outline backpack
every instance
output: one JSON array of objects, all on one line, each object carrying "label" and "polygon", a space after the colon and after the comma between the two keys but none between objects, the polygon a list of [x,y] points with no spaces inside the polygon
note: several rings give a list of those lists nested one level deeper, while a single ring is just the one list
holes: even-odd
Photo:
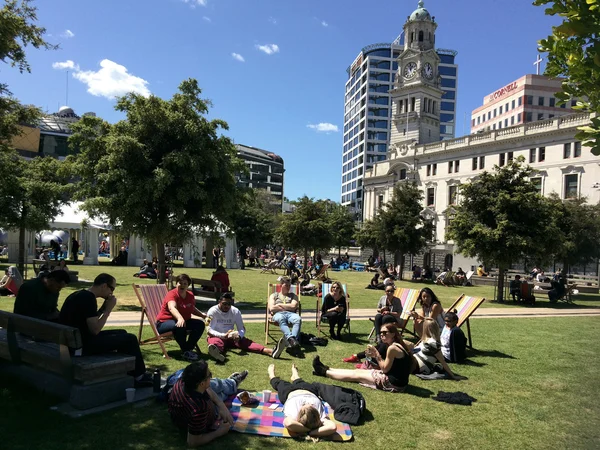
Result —
[{"label": "backpack", "polygon": [[167,377],[166,382],[157,396],[157,401],[162,402],[167,402],[171,391],[176,383],[181,377],[184,369],[180,369]]}]

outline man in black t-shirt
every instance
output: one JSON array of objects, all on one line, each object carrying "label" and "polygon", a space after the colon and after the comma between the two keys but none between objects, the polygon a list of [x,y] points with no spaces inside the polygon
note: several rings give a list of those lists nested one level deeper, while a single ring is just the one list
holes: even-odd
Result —
[{"label": "man in black t-shirt", "polygon": [[67,271],[57,271],[49,272],[45,277],[32,279],[25,282],[20,288],[16,297],[14,307],[14,313],[49,321],[58,321],[59,313],[57,306],[60,291],[70,282],[70,277]]},{"label": "man in black t-shirt", "polygon": [[[147,373],[137,338],[124,330],[102,330],[109,316],[116,304],[116,298],[113,294],[116,287],[116,279],[110,274],[102,273],[96,277],[92,286],[88,289],[75,292],[67,297],[60,312],[60,323],[78,328],[81,333],[83,344],[83,355],[89,355],[106,353],[114,351],[130,355],[135,357],[135,369],[129,374],[135,377],[135,383],[137,387],[152,386],[152,375]],[[98,310],[97,298],[105,299],[103,305]]]}]

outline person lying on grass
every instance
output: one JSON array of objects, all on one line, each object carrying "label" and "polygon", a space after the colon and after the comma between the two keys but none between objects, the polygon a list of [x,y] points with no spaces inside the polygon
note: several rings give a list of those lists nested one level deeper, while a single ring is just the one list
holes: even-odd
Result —
[{"label": "person lying on grass", "polygon": [[283,410],[285,417],[283,424],[291,435],[307,435],[315,438],[327,436],[334,434],[336,430],[336,425],[329,417],[325,411],[322,399],[317,395],[319,383],[309,383],[302,380],[299,376],[296,365],[292,363],[292,370],[291,383],[280,379],[275,374],[275,367],[272,363],[268,368],[271,385],[278,393],[279,398],[284,406]]},{"label": "person lying on grass", "polygon": [[383,357],[374,346],[369,345],[365,353],[378,364],[379,369],[359,369],[351,370],[330,368],[321,362],[319,356],[315,356],[313,363],[313,374],[330,378],[336,380],[360,383],[381,390],[389,392],[402,392],[406,389],[413,366],[414,360],[409,348],[407,348],[395,324],[388,323],[382,325],[380,332],[382,342],[388,345],[386,353]]}]

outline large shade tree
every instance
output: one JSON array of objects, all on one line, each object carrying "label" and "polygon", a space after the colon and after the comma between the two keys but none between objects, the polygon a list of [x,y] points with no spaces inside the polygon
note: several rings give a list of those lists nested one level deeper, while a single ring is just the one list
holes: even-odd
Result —
[{"label": "large shade tree", "polygon": [[562,84],[562,92],[555,94],[557,98],[564,102],[571,98],[577,98],[578,102],[575,108],[595,113],[590,126],[581,127],[576,137],[586,146],[591,146],[593,155],[600,155],[600,15],[600,0],[536,0],[532,3],[537,6],[548,5],[545,11],[547,15],[559,16],[564,20],[561,24],[552,28],[552,34],[545,39],[539,40],[539,51],[547,54],[547,64],[545,74],[554,77],[560,76],[565,78]]},{"label": "large shade tree", "polygon": [[233,216],[232,223],[232,229],[236,236],[239,242],[243,242],[247,246],[257,247],[272,243],[279,214],[281,214],[281,210],[279,205],[274,203],[275,197],[263,190],[253,189],[249,189],[242,194],[238,207]]},{"label": "large shade tree", "polygon": [[[503,167],[495,166],[493,173],[485,172],[469,183],[460,186],[461,202],[455,208],[456,214],[448,229],[448,239],[453,240],[461,253],[469,257],[475,257],[489,265],[497,266],[501,275],[514,262],[528,259],[546,262],[560,234],[554,220],[550,204],[538,192],[536,187],[529,179],[531,168],[522,166],[522,157],[515,161],[510,161]],[[498,301],[503,301],[504,277],[498,276]]]},{"label": "large shade tree", "polygon": [[341,256],[341,247],[347,247],[350,245],[355,233],[355,222],[353,216],[347,208],[339,203],[331,202],[327,202],[326,206],[328,218],[329,230],[331,234],[332,242],[333,246],[338,249],[338,256]]},{"label": "large shade tree", "polygon": [[[156,247],[159,264],[164,264],[164,244],[170,242],[184,242],[198,232],[214,230],[220,221],[230,225],[239,197],[235,174],[243,169],[243,163],[236,157],[236,149],[230,139],[220,134],[220,130],[229,128],[225,122],[219,119],[207,120],[209,104],[200,97],[201,91],[196,80],[188,79],[180,83],[179,90],[169,101],[153,95],[146,97],[131,92],[118,100],[115,108],[125,114],[126,118],[112,125],[98,118],[85,116],[73,126],[74,133],[70,138],[70,143],[81,150],[79,154],[69,158],[78,177],[76,197],[84,202],[83,207],[93,216],[104,216],[127,233],[135,234],[148,240]],[[165,271],[160,271],[161,282]]]}]

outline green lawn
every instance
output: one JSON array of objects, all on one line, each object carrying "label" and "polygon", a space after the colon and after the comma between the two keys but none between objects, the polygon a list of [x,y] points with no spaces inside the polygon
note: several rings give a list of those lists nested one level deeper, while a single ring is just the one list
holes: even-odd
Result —
[{"label": "green lawn", "polygon": [[[230,270],[229,274],[232,287],[236,294],[236,301],[246,303],[243,309],[264,309],[266,300],[267,283],[276,281],[279,275],[263,274],[258,269],[248,268],[244,270]],[[135,267],[96,266],[78,265],[72,267],[79,272],[79,279],[92,280],[104,270],[117,278],[117,288],[114,292],[118,299],[117,310],[139,310],[139,303],[132,288],[132,283],[155,283],[155,280],[136,279],[132,276],[139,269]],[[344,271],[338,272],[329,271],[330,278],[347,284],[351,299],[351,308],[374,308],[383,291],[365,289],[373,275],[372,273]],[[490,299],[494,298],[494,286],[452,287],[437,286],[430,283],[399,281],[397,287],[421,288],[427,286],[431,286],[445,308],[450,306],[462,292],[472,296],[480,296]],[[600,294],[581,294],[574,297],[577,307],[600,307]],[[175,266],[175,274],[187,273],[192,277],[210,279],[213,269],[184,268]],[[67,296],[74,291],[89,286],[89,283],[80,282],[73,284],[62,290],[59,302],[59,307]],[[572,306],[564,304],[550,305],[545,293],[538,297],[537,307],[571,308]],[[0,297],[0,310],[12,310],[14,298]],[[501,304],[484,302],[482,307],[523,307],[510,304]],[[314,297],[304,297],[307,304],[306,309],[314,309]],[[7,266],[0,264],[0,270]],[[29,275],[34,274],[30,268]]]},{"label": "green lawn", "polygon": [[[363,425],[353,427],[355,441],[346,444],[324,443],[298,443],[290,439],[259,437],[232,432],[212,444],[208,448],[356,448],[481,449],[515,448],[526,449],[566,448],[589,449],[600,447],[600,407],[598,401],[600,386],[599,346],[597,336],[600,317],[580,318],[500,319],[478,319],[472,323],[474,341],[479,351],[471,353],[469,365],[452,365],[455,371],[470,378],[466,381],[423,381],[413,377],[407,394],[391,394],[343,383],[361,390],[365,395],[369,413]],[[153,404],[127,406],[101,414],[77,419],[64,417],[50,410],[53,400],[0,376],[0,397],[2,448],[14,450],[36,448],[53,449],[172,449],[185,447],[184,440],[171,425],[164,405]],[[272,360],[256,354],[241,355],[231,351],[225,365],[210,364],[214,376],[226,377],[233,371],[247,368],[251,373],[242,386],[250,390],[262,390],[268,386],[267,366]],[[359,350],[365,345],[370,326],[367,321],[353,323],[354,336],[351,342],[332,342],[326,347],[317,349],[325,364],[350,367],[340,359]],[[428,398],[440,391],[465,391],[478,400],[471,407],[443,404]],[[176,359],[163,360],[157,346],[142,348],[149,367],[158,366],[167,374],[186,364]],[[310,373],[313,353],[306,353],[306,359],[294,359],[305,379],[323,381]],[[279,375],[289,377],[291,360],[284,352],[283,358],[275,363]],[[263,333],[261,324],[250,324],[249,335],[259,341]],[[169,344],[173,356],[177,355],[176,344]],[[314,325],[306,324],[303,331],[314,331]],[[206,342],[202,341],[201,348],[206,352]]]}]

